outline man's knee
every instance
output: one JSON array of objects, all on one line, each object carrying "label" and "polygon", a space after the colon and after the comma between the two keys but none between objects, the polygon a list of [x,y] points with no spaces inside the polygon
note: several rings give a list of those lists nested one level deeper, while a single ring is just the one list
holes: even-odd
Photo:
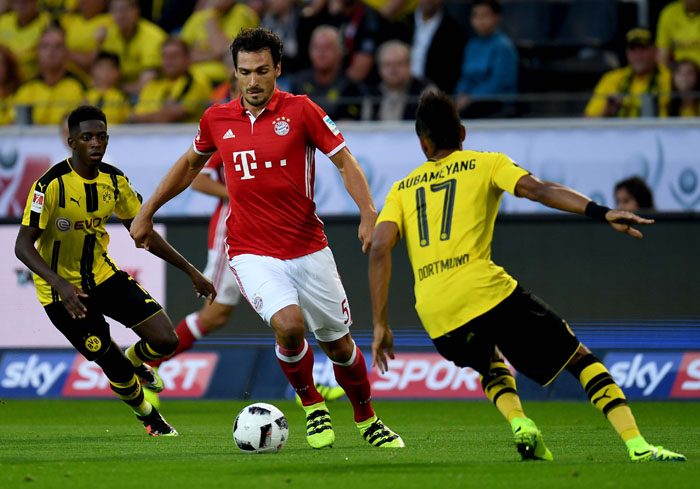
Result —
[{"label": "man's knee", "polygon": [[112,342],[106,349],[104,353],[98,358],[94,359],[94,362],[101,367],[106,377],[113,382],[121,383],[129,381],[133,377],[134,373],[133,367],[131,363],[124,355],[119,346]]},{"label": "man's knee", "polygon": [[304,340],[305,330],[303,318],[301,313],[301,309],[297,306],[287,306],[273,315],[271,319],[271,324],[274,330],[277,342],[282,346],[286,348],[296,348],[302,345]]}]

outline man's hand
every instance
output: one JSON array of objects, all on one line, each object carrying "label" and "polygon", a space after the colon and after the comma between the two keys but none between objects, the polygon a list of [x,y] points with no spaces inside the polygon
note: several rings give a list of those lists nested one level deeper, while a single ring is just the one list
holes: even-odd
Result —
[{"label": "man's hand", "polygon": [[78,287],[61,278],[61,283],[55,288],[61,299],[64,306],[72,319],[84,319],[86,316],[87,308],[80,298],[86,298],[89,296]]},{"label": "man's hand", "polygon": [[611,210],[606,213],[605,217],[610,225],[617,231],[631,236],[638,239],[642,239],[643,235],[640,231],[631,226],[636,224],[645,225],[649,225],[655,222],[653,219],[649,219],[643,218],[631,212],[618,210]]},{"label": "man's hand", "polygon": [[132,221],[129,228],[130,234],[137,247],[142,248],[149,249],[151,237],[154,232],[152,218],[148,217],[141,210]]},{"label": "man's hand", "polygon": [[358,238],[362,244],[362,252],[366,254],[370,251],[371,247],[374,230],[376,222],[378,216],[376,212],[373,212],[361,217],[361,221],[358,230]]},{"label": "man's hand", "polygon": [[374,329],[372,347],[372,367],[377,367],[382,374],[388,370],[388,364],[387,355],[390,359],[394,359],[393,344],[393,334],[388,325],[375,325]]},{"label": "man's hand", "polygon": [[206,278],[202,273],[195,269],[190,275],[196,294],[201,298],[208,298],[209,304],[213,303],[217,293],[211,281]]}]

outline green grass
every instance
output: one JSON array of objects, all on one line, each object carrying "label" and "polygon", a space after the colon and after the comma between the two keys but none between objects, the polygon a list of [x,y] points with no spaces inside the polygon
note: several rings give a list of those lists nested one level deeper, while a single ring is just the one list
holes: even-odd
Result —
[{"label": "green grass", "polygon": [[164,401],[161,411],[182,435],[177,438],[150,438],[123,404],[117,401],[5,401],[0,404],[0,488],[100,489],[133,487],[178,489],[221,488],[327,488],[332,489],[397,487],[402,489],[461,488],[507,489],[536,488],[691,488],[700,485],[700,431],[698,403],[637,403],[632,406],[646,439],[685,454],[690,460],[683,464],[634,464],[627,461],[625,448],[599,412],[585,403],[531,402],[526,405],[529,416],[537,421],[555,458],[555,463],[534,462],[522,463],[513,446],[509,426],[487,402],[378,402],[376,406],[385,422],[402,435],[408,447],[401,450],[382,450],[367,446],[354,427],[350,406],[345,400],[330,405],[337,437],[335,447],[317,452],[306,446],[302,411],[291,402],[274,402],[286,413],[290,423],[290,440],[279,454],[251,455],[239,452],[231,439],[231,426],[236,413],[247,403],[224,401]]}]

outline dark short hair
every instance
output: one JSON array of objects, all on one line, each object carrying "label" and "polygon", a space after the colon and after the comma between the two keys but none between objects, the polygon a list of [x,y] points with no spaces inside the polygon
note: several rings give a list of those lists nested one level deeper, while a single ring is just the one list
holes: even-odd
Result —
[{"label": "dark short hair", "polygon": [[107,120],[103,111],[96,106],[84,105],[76,108],[68,115],[68,123],[69,133],[72,134],[79,129],[80,123],[85,121],[98,120],[104,122],[107,126]]},{"label": "dark short hair", "polygon": [[190,47],[182,38],[175,36],[170,36],[165,39],[161,46],[161,51],[166,45],[173,44],[178,45],[185,54],[190,55]]},{"label": "dark short hair", "polygon": [[95,64],[100,61],[104,60],[109,61],[118,69],[120,68],[120,59],[118,55],[114,53],[104,51],[100,51],[97,55],[95,60]]},{"label": "dark short hair", "polygon": [[618,182],[613,189],[616,192],[621,189],[625,189],[630,193],[637,203],[640,209],[654,209],[654,201],[652,191],[643,179],[637,175]]},{"label": "dark short hair", "polygon": [[452,149],[459,148],[462,142],[461,121],[453,102],[443,91],[428,90],[421,95],[416,114],[415,130],[418,136],[427,138],[435,145],[436,149]]},{"label": "dark short hair", "polygon": [[477,6],[482,6],[480,5],[486,6],[490,8],[494,14],[501,15],[503,10],[501,3],[497,0],[474,0],[471,4],[472,9]]},{"label": "dark short hair", "polygon": [[267,49],[269,50],[275,67],[280,63],[282,55],[283,44],[280,38],[270,30],[265,28],[258,27],[256,28],[243,29],[233,41],[230,47],[234,65],[237,69],[237,56],[240,51],[251,52],[258,52]]}]

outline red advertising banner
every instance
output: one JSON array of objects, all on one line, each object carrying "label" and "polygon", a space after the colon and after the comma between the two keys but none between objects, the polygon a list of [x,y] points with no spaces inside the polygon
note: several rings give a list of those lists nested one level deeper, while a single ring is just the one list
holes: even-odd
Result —
[{"label": "red advertising banner", "polygon": [[700,352],[690,352],[684,354],[671,392],[671,398],[689,398],[700,399]]},{"label": "red advertising banner", "polygon": [[[218,353],[184,353],[162,364],[159,372],[165,384],[165,390],[161,393],[161,397],[180,397],[197,398],[204,397],[210,384],[218,359]],[[110,397],[114,396],[109,386],[109,382],[98,365],[77,354],[76,355],[63,388],[62,396],[68,398],[81,398]]]},{"label": "red advertising banner", "polygon": [[389,361],[389,371],[382,375],[374,368],[370,373],[373,398],[485,398],[480,382],[479,374],[471,368],[461,368],[456,366],[436,353],[397,353],[395,359]]}]

